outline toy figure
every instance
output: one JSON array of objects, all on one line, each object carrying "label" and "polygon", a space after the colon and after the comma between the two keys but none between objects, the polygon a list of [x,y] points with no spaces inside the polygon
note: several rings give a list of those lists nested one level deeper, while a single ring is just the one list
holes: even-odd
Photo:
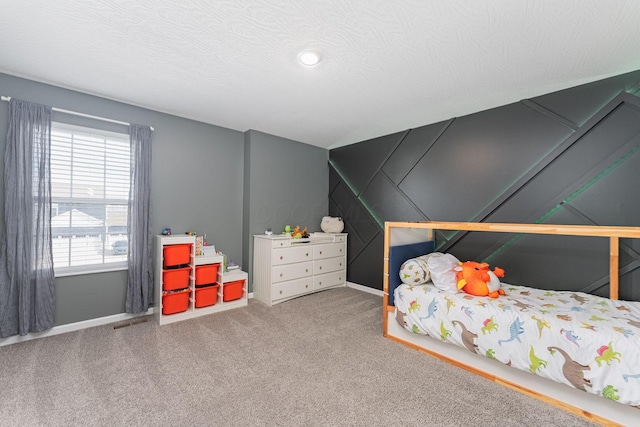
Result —
[{"label": "toy figure", "polygon": [[500,295],[504,295],[504,291],[500,287],[500,282],[498,277],[504,277],[504,270],[498,267],[491,271],[488,263],[479,263],[471,261],[461,263],[461,270],[457,272],[456,277],[458,290],[462,290],[469,294],[477,296],[488,296],[492,298],[496,298]]}]

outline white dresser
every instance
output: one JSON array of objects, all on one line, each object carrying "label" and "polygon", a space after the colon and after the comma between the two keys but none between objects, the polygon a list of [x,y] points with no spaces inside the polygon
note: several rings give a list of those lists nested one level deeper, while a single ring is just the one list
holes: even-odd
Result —
[{"label": "white dresser", "polygon": [[254,235],[253,288],[253,297],[269,305],[273,305],[303,295],[329,288],[346,286],[346,233],[331,234],[327,233],[312,233],[309,239],[293,239],[286,235]]}]

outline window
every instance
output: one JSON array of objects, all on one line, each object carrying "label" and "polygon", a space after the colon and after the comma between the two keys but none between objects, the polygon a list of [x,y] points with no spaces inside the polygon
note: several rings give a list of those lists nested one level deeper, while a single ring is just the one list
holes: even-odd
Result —
[{"label": "window", "polygon": [[127,236],[128,204],[130,181],[130,148],[129,135],[53,122],[51,136],[51,160],[52,228],[54,268],[57,276],[70,274],[126,268],[128,248]]}]

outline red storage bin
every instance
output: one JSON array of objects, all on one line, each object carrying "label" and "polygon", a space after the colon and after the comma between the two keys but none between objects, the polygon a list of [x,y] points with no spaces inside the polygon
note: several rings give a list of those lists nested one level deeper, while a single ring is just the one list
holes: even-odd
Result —
[{"label": "red storage bin", "polygon": [[210,306],[216,304],[217,300],[219,285],[214,285],[195,289],[195,307],[198,308]]},{"label": "red storage bin", "polygon": [[195,284],[197,285],[214,284],[217,280],[217,275],[219,267],[219,264],[210,264],[208,265],[204,265],[196,266],[195,280]]},{"label": "red storage bin", "polygon": [[182,265],[189,264],[190,260],[192,244],[188,243],[184,244],[164,245],[163,249],[164,267],[169,267]]},{"label": "red storage bin", "polygon": [[238,299],[242,297],[243,293],[243,288],[245,280],[239,280],[235,281],[224,283],[223,290],[223,301],[230,301]]},{"label": "red storage bin", "polygon": [[192,267],[186,267],[174,269],[166,269],[162,271],[163,279],[163,291],[169,291],[179,289],[187,288],[189,285],[189,275]]},{"label": "red storage bin", "polygon": [[183,290],[185,291],[163,293],[162,300],[162,314],[165,315],[173,314],[186,311],[188,307],[189,298],[190,294],[190,290]]}]

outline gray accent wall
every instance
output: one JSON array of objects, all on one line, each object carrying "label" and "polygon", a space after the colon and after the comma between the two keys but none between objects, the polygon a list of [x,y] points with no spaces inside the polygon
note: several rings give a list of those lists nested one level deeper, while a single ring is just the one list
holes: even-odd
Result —
[{"label": "gray accent wall", "polygon": [[[383,229],[385,221],[422,221],[426,220],[621,225],[640,226],[640,103],[640,70],[473,114],[398,132],[330,151],[330,183],[329,204],[331,215],[344,217],[346,231],[350,233],[348,252],[348,280],[382,290],[383,259]],[[563,238],[547,236],[519,236],[489,233],[444,232],[436,235],[439,250],[453,253],[462,260],[486,260],[507,270],[505,281],[547,289],[566,289],[608,295],[608,243],[607,239]],[[631,282],[640,280],[640,243],[624,240],[621,244],[621,280],[620,295],[621,299],[640,300],[640,286],[631,287]]]},{"label": "gray accent wall", "polygon": [[244,200],[245,219],[243,229],[243,237],[249,248],[244,253],[242,265],[247,267],[247,271],[252,272],[253,235],[264,233],[267,228],[271,228],[274,234],[281,233],[286,225],[307,227],[309,232],[320,231],[321,218],[328,214],[328,150],[249,129],[245,134],[245,177]]},{"label": "gray accent wall", "polygon": [[[286,223],[315,226],[328,211],[328,150],[319,148],[254,131],[240,132],[187,119],[5,74],[0,74],[0,94],[77,112],[154,127],[152,170],[152,230],[158,235],[164,227],[170,227],[175,234],[193,230],[204,235],[231,259],[241,261],[245,271],[249,266],[251,233],[260,232],[268,225],[279,231]],[[126,271],[109,272],[56,278],[56,300],[55,325],[61,325],[124,313],[127,276]],[[0,153],[4,154],[8,121],[8,103],[0,101]],[[113,129],[112,125],[58,114],[57,119]],[[3,209],[3,185],[0,185],[0,209]],[[0,180],[3,180],[3,165],[0,161]]]}]

